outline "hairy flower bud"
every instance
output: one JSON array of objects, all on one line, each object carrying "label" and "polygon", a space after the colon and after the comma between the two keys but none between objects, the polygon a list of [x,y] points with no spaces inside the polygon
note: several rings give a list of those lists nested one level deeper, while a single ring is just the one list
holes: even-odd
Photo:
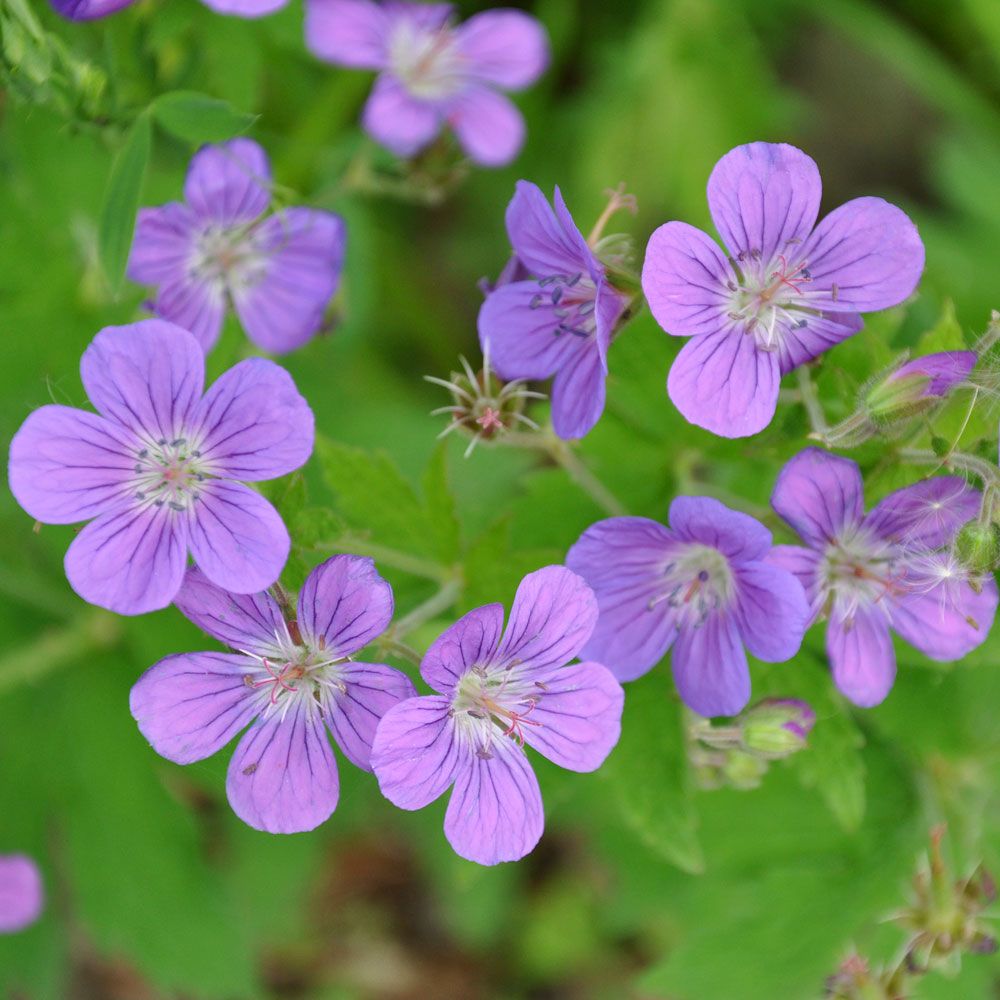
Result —
[{"label": "hairy flower bud", "polygon": [[971,520],[963,526],[956,537],[954,551],[959,562],[972,573],[983,574],[991,572],[1000,562],[1000,526],[991,522],[985,524],[977,520]]},{"label": "hairy flower bud", "polygon": [[966,380],[978,360],[974,351],[953,351],[926,355],[907,362],[881,375],[862,391],[861,406],[870,420],[879,427],[885,427],[911,418],[928,409]]},{"label": "hairy flower bud", "polygon": [[815,722],[815,713],[809,704],[801,700],[786,698],[772,698],[763,700],[745,711],[739,721],[742,748],[748,753],[767,759],[779,759],[790,755],[806,747],[808,736]]}]

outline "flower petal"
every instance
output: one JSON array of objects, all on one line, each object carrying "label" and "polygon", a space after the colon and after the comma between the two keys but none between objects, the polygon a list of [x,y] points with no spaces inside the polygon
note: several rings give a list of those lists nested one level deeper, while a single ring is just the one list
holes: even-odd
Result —
[{"label": "flower petal", "polygon": [[565,440],[582,438],[596,425],[603,413],[605,405],[607,370],[596,342],[588,340],[569,357],[564,365],[556,374],[552,389],[552,423],[556,435]]},{"label": "flower petal", "polygon": [[938,476],[923,480],[889,494],[873,508],[865,519],[865,524],[880,537],[892,539],[910,548],[936,549],[950,544],[962,526],[978,516],[981,500],[980,493],[969,486],[964,479],[954,476]]},{"label": "flower petal", "polygon": [[459,144],[472,161],[484,167],[499,167],[508,164],[516,157],[524,142],[525,134],[524,120],[518,108],[506,97],[485,86],[470,83],[450,104],[447,118],[457,137]]},{"label": "flower petal", "polygon": [[0,855],[0,933],[7,934],[22,931],[39,919],[44,905],[44,890],[40,873],[36,863],[24,854]]},{"label": "flower petal", "polygon": [[659,325],[669,334],[690,336],[716,333],[728,325],[727,315],[728,307],[727,284],[736,282],[732,268],[713,240],[701,230],[682,222],[673,221],[659,227],[649,239],[642,270],[642,288],[653,315]]},{"label": "flower petal", "polygon": [[662,593],[662,579],[669,552],[676,540],[672,532],[654,520],[638,517],[616,517],[597,522],[587,529],[567,553],[566,566],[586,580],[598,600],[599,617],[593,633],[581,650],[581,656],[603,663],[619,680],[628,681],[643,675],[661,659],[673,641],[676,631],[665,602],[653,603]]},{"label": "flower petal", "polygon": [[385,67],[387,60],[387,40],[390,24],[389,15],[381,6],[369,0],[306,0],[305,34],[307,48],[319,58],[339,65],[361,69],[377,70]]},{"label": "flower petal", "polygon": [[785,662],[799,651],[810,614],[810,610],[802,584],[795,576],[785,570],[763,562],[751,562],[736,568],[737,604],[735,613],[743,642],[754,656],[767,662]]},{"label": "flower petal", "polygon": [[469,754],[461,760],[446,814],[444,829],[449,843],[460,856],[483,865],[520,860],[536,846],[544,828],[544,812],[537,779],[523,751],[511,739],[493,740],[490,758]]},{"label": "flower petal", "polygon": [[852,200],[837,208],[823,219],[801,249],[801,256],[808,264],[811,280],[809,287],[812,296],[821,291],[830,291],[829,300],[816,299],[812,304],[821,309],[866,312],[887,308],[905,300],[917,287],[924,265],[924,248],[914,223],[899,208],[879,198],[865,197]]},{"label": "flower petal", "polygon": [[895,656],[889,632],[889,622],[879,609],[862,607],[857,609],[852,618],[846,621],[835,617],[829,621],[826,638],[826,646],[835,683],[842,694],[859,707],[872,707],[882,702],[892,687],[896,672]]},{"label": "flower petal", "polygon": [[236,815],[251,827],[270,833],[293,833],[311,831],[331,816],[339,801],[339,780],[336,765],[319,710],[311,699],[294,699],[284,716],[280,710],[258,721],[243,735],[230,762],[226,784],[228,799]]},{"label": "flower petal", "polygon": [[290,552],[290,539],[280,515],[266,499],[244,485],[220,480],[204,482],[189,519],[189,543],[194,560],[207,578],[217,586],[234,593],[253,593],[264,590],[278,579]]},{"label": "flower petal", "polygon": [[543,25],[535,18],[521,11],[500,9],[484,11],[474,15],[456,29],[454,35],[460,51],[469,64],[467,72],[478,80],[509,90],[517,90],[533,84],[546,69],[549,61],[548,35]]},{"label": "flower petal", "polygon": [[84,527],[71,544],[65,556],[65,570],[71,586],[85,601],[124,615],[136,615],[164,608],[174,599],[182,583],[187,555],[187,529],[183,517],[168,507],[130,505],[101,515]]},{"label": "flower petal", "polygon": [[401,83],[393,77],[384,74],[377,79],[363,112],[362,121],[364,129],[378,142],[400,157],[412,157],[433,140],[441,129],[443,123],[441,111],[435,106],[413,98]]},{"label": "flower petal", "polygon": [[518,587],[505,632],[495,655],[495,663],[516,661],[522,671],[542,671],[566,664],[577,655],[592,633],[598,618],[597,602],[592,590],[581,577],[562,566],[548,566],[525,576]]},{"label": "flower petal", "polygon": [[81,358],[81,377],[90,400],[101,414],[134,431],[144,433],[156,441],[173,439],[183,431],[201,396],[204,380],[204,355],[196,339],[186,330],[162,320],[150,319],[126,325],[101,329]]},{"label": "flower petal", "polygon": [[139,209],[127,269],[128,278],[141,284],[156,285],[185,276],[189,270],[198,222],[190,208],[182,203],[172,202],[159,207]]},{"label": "flower petal", "polygon": [[794,575],[804,590],[810,609],[810,621],[816,617],[821,610],[820,603],[822,596],[819,586],[819,567],[822,555],[813,549],[792,545],[777,545],[772,548],[765,558],[766,562]]},{"label": "flower petal", "polygon": [[731,716],[740,712],[748,703],[751,689],[749,669],[735,618],[726,614],[710,614],[701,626],[681,628],[674,643],[672,655],[672,671],[679,695],[687,706],[702,716]]},{"label": "flower petal", "polygon": [[923,375],[930,380],[923,393],[924,397],[940,397],[947,394],[952,388],[961,383],[968,377],[978,361],[978,357],[975,351],[945,351],[915,358],[895,370],[889,378],[893,381],[913,375]]},{"label": "flower petal", "polygon": [[555,669],[544,681],[545,689],[539,691],[537,703],[526,720],[523,729],[524,740],[559,766],[578,772],[589,772],[599,768],[619,740],[624,693],[609,669],[597,662],[583,662]]},{"label": "flower petal", "polygon": [[925,593],[904,595],[892,608],[892,625],[902,638],[932,659],[945,662],[959,660],[986,640],[993,624],[997,608],[998,596],[996,581],[991,575],[980,581],[978,592],[965,580],[945,580]]},{"label": "flower petal", "polygon": [[571,228],[565,214],[559,219],[538,186],[528,181],[521,180],[516,183],[515,195],[507,207],[505,218],[509,240],[517,256],[535,276],[544,277],[555,275],[572,276],[583,271],[589,271],[591,253],[583,254],[581,247],[587,244],[575,223]]},{"label": "flower petal", "polygon": [[300,395],[289,373],[273,362],[260,358],[249,358],[239,363],[219,377],[206,394],[192,419],[204,460],[211,463],[213,474],[225,475],[245,481],[262,481],[282,476],[302,466],[312,453],[314,441],[314,418],[308,402]]},{"label": "flower petal", "polygon": [[313,337],[322,327],[326,307],[338,287],[343,264],[346,236],[343,220],[335,214],[303,208],[291,208],[266,219],[253,233],[253,246],[266,260],[264,272],[255,284],[234,288],[234,306],[248,337],[262,349],[275,353],[285,353],[300,347]]},{"label": "flower petal", "polygon": [[781,374],[786,374],[817,357],[859,331],[864,324],[858,313],[834,313],[828,312],[821,315],[809,315],[802,318],[803,325],[784,329],[778,341]]},{"label": "flower petal", "polygon": [[127,481],[134,476],[135,453],[134,438],[115,424],[93,413],[59,405],[46,405],[32,412],[11,440],[8,471],[10,488],[18,502],[33,518],[52,524],[71,524],[92,518],[122,499],[128,491]]},{"label": "flower petal", "polygon": [[273,13],[287,5],[288,0],[202,0],[206,6],[220,14],[254,18],[263,16]]},{"label": "flower petal", "polygon": [[442,795],[454,781],[459,757],[460,746],[450,712],[450,698],[430,696],[412,698],[398,704],[388,710],[377,727],[370,762],[378,780],[382,794],[392,803],[402,809],[413,810],[422,808]]},{"label": "flower petal", "polygon": [[822,189],[818,168],[812,159],[796,147],[781,143],[754,142],[734,148],[719,160],[709,177],[707,193],[712,220],[733,257],[753,253],[766,262],[783,252],[789,241],[803,241],[812,230],[818,214]]},{"label": "flower petal", "polygon": [[391,620],[394,606],[391,586],[377,573],[373,559],[350,555],[337,555],[320,564],[311,571],[302,588],[297,611],[298,623],[303,635],[310,644],[321,644],[330,656],[341,658],[357,652],[386,630]]},{"label": "flower petal", "polygon": [[259,695],[244,682],[256,662],[246,657],[212,652],[169,655],[152,666],[139,679],[130,692],[130,711],[140,730],[158,754],[178,764],[187,764],[207,758],[222,748],[254,718],[260,705]]},{"label": "flower petal", "polygon": [[75,21],[83,21],[101,18],[114,13],[133,3],[135,0],[50,0],[52,7],[62,16]]},{"label": "flower petal", "polygon": [[151,310],[158,316],[190,332],[197,340],[206,354],[214,347],[220,335],[226,310],[226,295],[222,285],[214,281],[193,275],[186,274],[162,284],[159,288]]},{"label": "flower petal", "polygon": [[232,649],[267,656],[274,656],[276,646],[287,631],[283,615],[276,601],[265,591],[246,594],[238,594],[222,589],[210,581],[198,567],[192,566],[187,569],[182,586],[174,601],[181,613],[205,632]]},{"label": "flower petal", "polygon": [[271,171],[267,156],[260,144],[245,138],[237,138],[221,144],[204,146],[192,158],[185,181],[184,192],[185,200],[200,220],[226,225],[251,222],[264,213],[270,202]]},{"label": "flower petal", "polygon": [[839,536],[848,527],[858,524],[864,516],[863,484],[859,468],[854,461],[811,447],[802,451],[787,462],[779,474],[771,498],[772,507],[811,547],[821,549]]},{"label": "flower petal", "polygon": [[504,610],[501,604],[490,604],[475,609],[462,616],[458,621],[443,632],[432,644],[421,661],[420,668],[421,675],[428,685],[441,694],[450,694],[469,668],[491,662],[494,658],[503,630]]},{"label": "flower petal", "polygon": [[716,547],[730,560],[742,562],[761,560],[769,550],[772,542],[772,535],[759,521],[747,514],[733,510],[714,498],[704,497],[679,496],[672,501],[669,512],[669,523],[678,540]]},{"label": "flower petal", "polygon": [[371,770],[371,752],[378,724],[387,711],[400,702],[415,698],[417,693],[411,681],[401,671],[385,665],[353,662],[344,665],[343,683],[346,691],[337,695],[325,717],[334,739],[347,758],[358,767],[367,771]]},{"label": "flower petal", "polygon": [[668,393],[675,406],[688,421],[723,437],[733,438],[749,436],[763,429],[770,423],[776,408],[780,375],[777,353],[758,349],[754,337],[734,328],[722,332],[695,337],[684,346],[672,365],[667,382]]}]

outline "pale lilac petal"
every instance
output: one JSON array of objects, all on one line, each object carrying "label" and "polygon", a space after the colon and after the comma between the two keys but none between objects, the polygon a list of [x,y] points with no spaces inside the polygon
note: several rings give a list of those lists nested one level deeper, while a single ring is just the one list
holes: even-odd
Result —
[{"label": "pale lilac petal", "polygon": [[810,315],[803,317],[804,325],[784,329],[778,341],[781,374],[785,374],[812,360],[859,331],[864,324],[858,313],[834,313],[828,312],[821,315]]},{"label": "pale lilac petal", "polygon": [[842,694],[855,704],[864,707],[872,707],[882,702],[890,691],[896,675],[896,663],[887,619],[879,609],[860,607],[853,617],[845,621],[835,617],[830,619],[826,637],[826,646],[835,684]]},{"label": "pale lilac petal", "polygon": [[237,816],[253,828],[271,833],[293,833],[310,831],[330,817],[336,808],[339,796],[339,779],[333,754],[319,710],[311,699],[294,699],[284,716],[280,709],[251,727],[240,740],[228,768],[226,785],[229,802]]},{"label": "pale lilac petal", "polygon": [[504,610],[501,604],[491,604],[474,609],[463,616],[446,630],[434,641],[421,661],[420,668],[421,675],[428,685],[441,694],[450,694],[468,669],[474,666],[486,664],[493,661],[502,634],[504,621]]},{"label": "pale lilac petal", "polygon": [[939,397],[944,395],[967,378],[978,361],[978,357],[975,351],[946,351],[918,357],[904,364],[889,376],[890,382],[911,376],[925,376],[930,380],[923,393],[924,397]]},{"label": "pale lilac petal", "polygon": [[665,602],[654,603],[663,593],[664,570],[677,539],[667,528],[651,519],[637,517],[616,517],[597,522],[585,531],[567,553],[566,566],[586,580],[598,600],[599,617],[593,633],[581,650],[581,656],[603,663],[619,680],[628,681],[643,675],[663,657],[677,633]]},{"label": "pale lilac petal", "polygon": [[455,5],[451,3],[415,3],[410,0],[389,0],[383,6],[392,21],[396,22],[405,21],[414,28],[434,32],[445,28],[455,15]]},{"label": "pale lilac petal", "polygon": [[401,83],[393,77],[385,75],[378,78],[363,111],[362,120],[364,129],[378,142],[400,157],[410,157],[416,154],[434,139],[443,125],[442,113],[438,107],[413,98]]},{"label": "pale lilac petal", "polygon": [[821,549],[841,535],[844,529],[859,524],[864,514],[863,484],[859,468],[854,461],[810,447],[797,454],[784,466],[777,479],[771,498],[773,508],[811,547]]},{"label": "pale lilac petal", "polygon": [[980,509],[981,495],[962,478],[954,476],[938,476],[923,480],[895,491],[887,496],[871,510],[865,520],[865,525],[880,537],[894,540],[910,548],[936,549],[950,544],[962,526],[977,517]]},{"label": "pale lilac petal", "polygon": [[892,608],[892,625],[902,638],[932,659],[948,662],[958,660],[983,643],[989,635],[997,611],[998,595],[996,581],[991,575],[979,581],[979,591],[963,580],[944,580],[926,593],[904,595]]},{"label": "pale lilac petal", "polygon": [[33,411],[11,440],[8,471],[10,488],[18,502],[31,516],[46,523],[69,524],[90,519],[120,501],[128,493],[127,480],[134,475],[136,447],[134,437],[112,422],[92,413],[60,405],[47,405]]},{"label": "pale lilac petal", "polygon": [[343,666],[342,682],[346,690],[337,694],[325,716],[327,724],[336,742],[347,758],[360,769],[371,770],[370,758],[378,724],[387,711],[400,702],[415,698],[417,693],[411,681],[400,671],[386,665],[351,662]]},{"label": "pale lilac petal", "polygon": [[308,402],[300,395],[289,373],[273,362],[260,358],[249,358],[227,371],[211,386],[192,418],[199,449],[214,474],[229,476],[244,481],[269,480],[291,472],[303,465],[312,453],[314,441],[314,418]]},{"label": "pale lilac petal", "polygon": [[200,220],[226,225],[251,222],[264,213],[270,202],[271,173],[267,156],[260,145],[249,139],[237,138],[223,144],[203,146],[192,159],[185,179],[184,194],[185,200]]},{"label": "pale lilac petal", "polygon": [[279,514],[265,498],[242,484],[218,480],[203,483],[189,519],[189,541],[191,552],[197,565],[212,583],[234,593],[252,593],[264,590],[277,580],[286,562],[290,548],[289,535]]},{"label": "pale lilac petal", "polygon": [[164,608],[174,599],[182,583],[187,555],[187,529],[183,517],[165,505],[130,506],[101,515],[81,530],[70,546],[65,557],[65,570],[71,586],[85,601],[124,615],[135,615]]},{"label": "pale lilac petal", "polygon": [[924,265],[924,247],[914,224],[899,208],[879,198],[865,197],[846,202],[823,219],[801,249],[801,256],[807,263],[812,279],[808,288],[812,295],[820,291],[829,291],[829,298],[814,300],[817,307],[826,310],[866,312],[887,308],[905,300],[917,287]]},{"label": "pale lilac petal", "polygon": [[642,288],[654,318],[666,332],[676,335],[699,335],[716,333],[728,325],[727,314],[731,294],[728,286],[736,280],[730,265],[713,240],[701,230],[682,222],[673,221],[659,227],[649,239],[642,270]]},{"label": "pale lilac petal", "polygon": [[533,84],[546,69],[549,61],[549,49],[548,36],[543,25],[534,17],[517,10],[498,9],[485,11],[475,15],[455,30],[455,37],[460,51],[468,63],[468,73],[477,79],[507,90],[518,90]]},{"label": "pale lilac petal", "polygon": [[244,682],[256,665],[249,657],[211,652],[170,655],[144,672],[131,690],[129,702],[131,713],[140,730],[158,754],[178,764],[187,764],[207,758],[217,752],[251,722],[260,706],[260,695]]},{"label": "pale lilac petal", "polygon": [[734,570],[737,598],[735,614],[742,639],[750,653],[759,659],[768,662],[782,662],[788,660],[798,652],[810,615],[810,610],[802,584],[797,578],[787,571],[763,562],[752,562],[738,567]]},{"label": "pale lilac petal", "polygon": [[796,147],[781,143],[755,142],[737,147],[721,158],[710,175],[707,192],[712,219],[732,256],[754,252],[766,262],[783,252],[790,241],[802,241],[809,235],[817,218],[822,190],[818,168],[812,159]]},{"label": "pale lilac petal", "polygon": [[287,5],[288,0],[202,0],[205,5],[221,14],[253,18],[264,16],[273,13]]},{"label": "pale lilac petal", "polygon": [[720,550],[729,560],[739,562],[763,560],[771,545],[772,535],[759,521],[747,514],[732,510],[714,498],[706,497],[678,496],[672,501],[669,512],[669,523],[678,540],[711,546]]},{"label": "pale lilac petal", "polygon": [[523,578],[516,593],[506,629],[495,657],[497,663],[517,662],[522,671],[540,671],[563,665],[577,655],[592,633],[598,617],[597,602],[591,589],[581,577],[562,566],[548,566],[529,574]]},{"label": "pale lilac petal", "polygon": [[680,630],[673,646],[672,657],[672,672],[678,692],[685,704],[695,712],[706,717],[736,715],[748,704],[751,689],[749,669],[735,618],[727,614],[713,613],[699,627],[686,627]]},{"label": "pale lilac petal", "polygon": [[430,696],[409,699],[390,708],[379,723],[373,745],[370,762],[378,780],[382,794],[395,805],[405,810],[416,810],[422,808],[442,795],[455,780],[460,748],[451,714],[450,698]]},{"label": "pale lilac petal", "polygon": [[508,164],[516,157],[524,142],[525,126],[521,112],[508,98],[485,86],[470,83],[450,104],[447,119],[463,150],[473,162],[486,167],[499,167]]},{"label": "pale lilac petal", "polygon": [[812,549],[794,545],[777,545],[772,548],[765,558],[766,563],[785,570],[795,576],[804,590],[810,609],[810,618],[814,619],[820,611],[820,602],[822,598],[819,577],[820,564],[823,558],[822,554]]},{"label": "pale lilac petal", "polygon": [[50,0],[51,5],[58,13],[67,18],[76,21],[83,21],[97,19],[110,15],[132,4],[135,0]]},{"label": "pale lilac petal", "polygon": [[174,600],[175,605],[187,618],[205,632],[232,649],[262,655],[272,656],[276,644],[286,636],[286,625],[280,608],[275,600],[266,592],[238,594],[222,589],[211,582],[198,567],[192,566],[187,569],[182,586]]},{"label": "pale lilac petal", "polygon": [[302,588],[297,610],[298,624],[303,636],[312,644],[320,644],[328,655],[340,658],[356,653],[384,632],[391,620],[394,606],[391,586],[377,573],[373,559],[350,555],[337,555],[323,562],[311,571]]},{"label": "pale lilac petal", "polygon": [[480,308],[478,319],[478,332],[483,352],[489,354],[491,365],[504,379],[546,379],[564,367],[572,357],[587,350],[587,339],[556,329],[563,323],[542,287],[535,281],[518,281],[498,288],[486,298]]},{"label": "pale lilac petal", "polygon": [[537,185],[520,179],[516,185],[515,195],[507,207],[505,218],[509,240],[517,256],[534,275],[541,277],[556,275],[572,276],[584,270],[589,270],[590,255],[581,253],[581,243],[586,243],[575,224],[568,225],[565,217],[559,219]]},{"label": "pale lilac petal", "polygon": [[582,438],[595,426],[603,413],[605,402],[606,367],[596,343],[585,342],[583,346],[570,356],[554,378],[552,389],[552,423],[556,435],[566,440]]},{"label": "pale lilac petal", "polygon": [[101,329],[81,358],[81,377],[90,400],[101,414],[134,431],[143,432],[155,441],[175,439],[188,422],[201,396],[204,380],[204,355],[196,339],[188,332],[169,322],[152,319],[126,325]]},{"label": "pale lilac petal", "polygon": [[624,694],[622,688],[609,669],[597,662],[584,662],[562,667],[552,671],[544,680],[545,690],[539,692],[537,703],[522,728],[525,741],[559,766],[578,772],[589,772],[599,768],[619,740]]},{"label": "pale lilac petal", "polygon": [[226,307],[226,295],[223,286],[217,282],[192,274],[164,282],[159,288],[152,305],[152,311],[158,316],[190,332],[197,340],[206,354],[215,346],[221,333]]},{"label": "pale lilac petal", "polygon": [[683,347],[670,369],[667,385],[669,395],[675,406],[689,422],[727,438],[745,437],[761,431],[770,423],[776,408],[780,376],[778,354],[758,349],[754,336],[732,329],[727,331],[695,337]]},{"label": "pale lilac petal", "polygon": [[127,269],[128,278],[136,282],[153,286],[187,276],[195,246],[195,234],[200,225],[190,208],[183,204],[175,202],[158,207],[139,209]]},{"label": "pale lilac petal", "polygon": [[253,285],[239,286],[233,291],[234,307],[249,338],[261,348],[272,353],[287,353],[307,343],[322,327],[326,308],[339,284],[343,263],[346,238],[343,220],[335,214],[303,208],[290,208],[265,220],[253,233],[254,249],[266,258],[263,273]]},{"label": "pale lilac petal", "polygon": [[307,46],[317,57],[336,64],[354,68],[376,70],[384,68],[387,61],[387,41],[390,19],[384,7],[369,0],[306,0],[305,36]]},{"label": "pale lilac petal", "polygon": [[0,855],[0,934],[16,933],[25,929],[37,921],[41,915],[44,905],[44,890],[39,869],[32,859],[24,855]]},{"label": "pale lilac petal", "polygon": [[511,739],[495,739],[491,748],[492,756],[486,758],[468,752],[461,760],[445,819],[445,834],[453,849],[462,857],[483,865],[519,860],[530,852],[540,839],[544,824],[544,812],[537,779],[523,751]]}]

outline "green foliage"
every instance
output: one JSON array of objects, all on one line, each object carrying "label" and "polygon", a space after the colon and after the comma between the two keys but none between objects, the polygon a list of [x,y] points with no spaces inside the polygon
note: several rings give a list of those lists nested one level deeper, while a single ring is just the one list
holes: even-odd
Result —
[{"label": "green foliage", "polygon": [[238,111],[229,102],[191,91],[174,91],[160,96],[151,105],[152,112],[158,125],[170,134],[193,144],[224,141],[244,132],[255,122],[255,116]]}]

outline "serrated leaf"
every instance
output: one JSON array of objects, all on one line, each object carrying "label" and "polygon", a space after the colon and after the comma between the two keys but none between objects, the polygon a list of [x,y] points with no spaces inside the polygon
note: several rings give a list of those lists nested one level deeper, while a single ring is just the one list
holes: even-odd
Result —
[{"label": "serrated leaf", "polygon": [[245,132],[256,121],[256,116],[239,111],[228,102],[193,91],[174,91],[162,95],[155,100],[151,107],[157,124],[175,137],[196,144],[224,141]]},{"label": "serrated leaf", "polygon": [[104,273],[113,291],[117,293],[121,288],[132,242],[143,182],[151,150],[151,127],[149,110],[140,114],[127,134],[124,144],[115,159],[107,186],[98,229],[98,254]]}]

